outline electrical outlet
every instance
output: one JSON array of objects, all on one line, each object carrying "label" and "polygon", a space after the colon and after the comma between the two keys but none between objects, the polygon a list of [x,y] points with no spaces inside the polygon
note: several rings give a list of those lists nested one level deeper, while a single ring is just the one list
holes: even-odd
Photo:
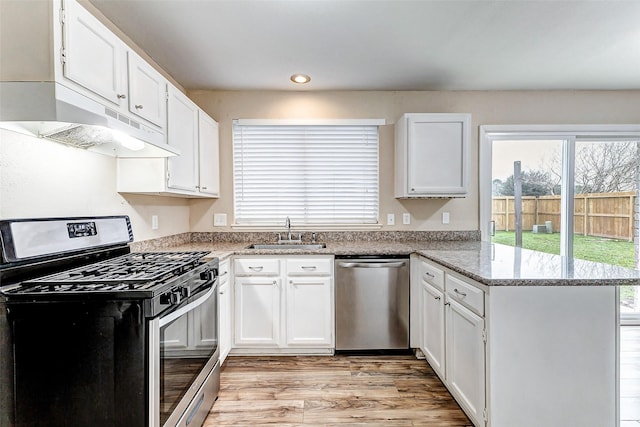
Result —
[{"label": "electrical outlet", "polygon": [[158,221],[158,216],[156,215],[152,215],[151,222],[151,226],[152,230],[157,230],[159,226]]},{"label": "electrical outlet", "polygon": [[442,224],[449,224],[450,222],[450,213],[448,212],[443,212],[442,215]]},{"label": "electrical outlet", "polygon": [[215,214],[214,215],[214,226],[226,226],[227,224],[227,217],[226,213],[217,213]]},{"label": "electrical outlet", "polygon": [[395,225],[395,215],[392,213],[391,213],[387,215],[387,225]]},{"label": "electrical outlet", "polygon": [[404,226],[405,225],[409,225],[411,221],[411,218],[410,213],[403,213],[403,217],[402,217]]}]

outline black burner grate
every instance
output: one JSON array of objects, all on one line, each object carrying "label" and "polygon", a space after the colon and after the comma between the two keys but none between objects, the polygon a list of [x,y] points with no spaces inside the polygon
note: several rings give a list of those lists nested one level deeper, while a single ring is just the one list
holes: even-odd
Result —
[{"label": "black burner grate", "polygon": [[27,287],[29,292],[41,293],[54,291],[59,292],[79,292],[124,291],[132,289],[141,290],[151,288],[160,281],[164,281],[173,276],[179,275],[194,268],[202,262],[202,258],[209,252],[141,252],[139,253],[132,253],[114,258],[23,282],[23,287]]}]

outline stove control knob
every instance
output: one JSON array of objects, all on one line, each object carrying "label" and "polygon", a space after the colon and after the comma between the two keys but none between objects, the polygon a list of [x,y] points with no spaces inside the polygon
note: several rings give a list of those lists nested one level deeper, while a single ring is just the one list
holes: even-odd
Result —
[{"label": "stove control knob", "polygon": [[200,279],[206,281],[208,281],[212,279],[213,278],[213,274],[211,270],[208,269],[200,273]]},{"label": "stove control knob", "polygon": [[182,300],[182,294],[180,290],[175,290],[177,291],[171,291],[169,294],[169,303],[172,305],[179,305]]},{"label": "stove control knob", "polygon": [[191,289],[188,287],[184,287],[180,288],[180,293],[183,298],[187,298],[191,296]]}]

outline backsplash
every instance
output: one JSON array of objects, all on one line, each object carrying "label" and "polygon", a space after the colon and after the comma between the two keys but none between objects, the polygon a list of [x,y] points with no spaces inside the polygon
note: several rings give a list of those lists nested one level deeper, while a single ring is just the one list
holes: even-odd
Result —
[{"label": "backsplash", "polygon": [[[438,241],[480,241],[480,231],[473,230],[471,231],[363,231],[317,232],[315,241],[320,242],[395,242]],[[130,248],[134,251],[147,251],[192,243],[275,243],[277,239],[277,233],[271,232],[191,232],[132,243]],[[302,237],[303,242],[307,243],[312,241],[312,232],[303,232]],[[298,233],[293,233],[296,237]]]}]

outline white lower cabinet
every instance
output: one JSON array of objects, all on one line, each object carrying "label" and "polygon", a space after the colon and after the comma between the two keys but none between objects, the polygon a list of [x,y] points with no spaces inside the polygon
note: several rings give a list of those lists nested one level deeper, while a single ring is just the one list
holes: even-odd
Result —
[{"label": "white lower cabinet", "polygon": [[292,277],[288,279],[286,292],[287,346],[317,346],[332,347],[332,337],[333,313],[330,308],[331,302],[331,277]]},{"label": "white lower cabinet", "polygon": [[423,310],[422,339],[422,350],[433,369],[443,379],[445,375],[445,316],[444,293],[425,281],[422,281],[422,302]]},{"label": "white lower cabinet", "polygon": [[235,282],[236,311],[235,320],[235,346],[241,345],[258,346],[278,346],[280,339],[280,293],[281,279],[276,277],[236,277]]},{"label": "white lower cabinet", "polygon": [[485,344],[483,339],[484,333],[484,319],[467,309],[455,301],[448,298],[446,309],[446,380],[452,393],[462,407],[466,410],[467,414],[476,425],[484,425],[485,395]]},{"label": "white lower cabinet", "polygon": [[330,349],[334,348],[333,319],[333,258],[329,256],[292,256],[286,257],[264,256],[234,258],[235,335],[234,342],[234,351],[242,353],[282,353],[310,350]]},{"label": "white lower cabinet", "polygon": [[224,362],[231,349],[232,341],[232,328],[231,305],[232,298],[231,293],[231,287],[229,279],[229,259],[220,262],[219,267],[218,307],[218,314],[219,318],[218,327],[218,331],[220,355],[220,365]]},{"label": "white lower cabinet", "polygon": [[463,278],[453,275],[440,266],[424,259],[419,259],[420,266],[415,270],[419,277],[413,277],[420,282],[420,322],[419,327],[421,334],[420,347],[430,365],[439,376],[475,426],[484,426],[486,422],[486,407],[485,366],[486,356],[485,341],[484,294],[482,290]]}]

